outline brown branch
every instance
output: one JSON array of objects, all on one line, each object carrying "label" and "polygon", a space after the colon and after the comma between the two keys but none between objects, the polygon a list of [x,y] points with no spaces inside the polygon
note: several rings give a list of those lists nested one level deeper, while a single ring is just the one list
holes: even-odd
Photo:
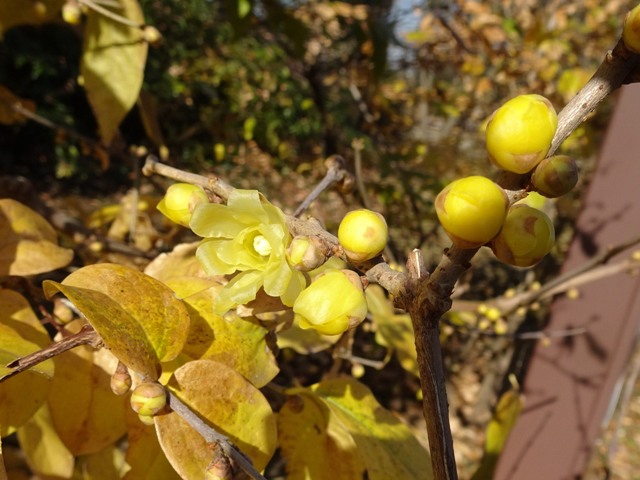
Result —
[{"label": "brown branch", "polygon": [[6,367],[15,369],[0,378],[1,382],[25,370],[56,356],[81,345],[89,345],[96,349],[101,348],[103,344],[101,338],[91,325],[88,324],[83,326],[79,332],[68,336],[40,350],[15,360],[6,365]]},{"label": "brown branch", "polygon": [[590,80],[563,109],[558,116],[558,127],[551,146],[548,156],[552,155],[569,135],[588,117],[607,96],[627,82],[627,78],[638,64],[640,56],[629,51],[620,38],[614,49],[606,54],[605,58]]},{"label": "brown branch", "polygon": [[250,478],[257,480],[267,480],[255,468],[252,464],[232,443],[229,438],[213,429],[208,425],[194,412],[174,394],[171,390],[167,389],[168,397],[168,404],[171,409],[182,418],[195,430],[204,438],[207,443],[218,444],[227,457],[232,459]]}]

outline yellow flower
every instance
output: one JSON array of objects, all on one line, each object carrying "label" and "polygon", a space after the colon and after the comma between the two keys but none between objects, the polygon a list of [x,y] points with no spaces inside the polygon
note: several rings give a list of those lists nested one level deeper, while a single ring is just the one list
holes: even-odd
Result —
[{"label": "yellow flower", "polygon": [[351,328],[354,328],[363,321],[367,313],[367,304],[358,275],[354,272],[346,270],[328,270],[313,281],[310,286],[300,293],[293,306],[293,310],[301,328],[306,329],[314,329],[325,335],[335,335],[340,334]]},{"label": "yellow flower", "polygon": [[236,189],[230,194],[227,205],[209,204],[200,204],[194,212],[190,222],[190,227],[197,235],[205,237],[195,253],[207,275],[227,275],[238,272],[219,294],[216,305],[216,313],[223,314],[231,309],[254,300],[259,289],[263,288],[266,294],[280,298],[284,305],[292,306],[299,293],[305,288],[306,282],[303,274],[295,270],[288,264],[285,251],[291,240],[283,212],[271,204],[255,190],[244,190]]}]

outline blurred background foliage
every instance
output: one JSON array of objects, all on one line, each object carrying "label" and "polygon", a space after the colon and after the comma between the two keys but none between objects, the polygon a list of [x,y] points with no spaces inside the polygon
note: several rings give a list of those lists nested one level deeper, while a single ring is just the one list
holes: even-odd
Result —
[{"label": "blurred background foliage", "polygon": [[[413,232],[397,250],[425,244],[436,228],[431,203],[434,191],[461,174],[487,172],[482,135],[483,122],[502,101],[525,91],[547,95],[559,110],[589,77],[618,34],[627,2],[584,0],[570,2],[525,0],[434,2],[377,0],[364,4],[352,2],[219,0],[141,0],[141,6],[148,23],[157,27],[164,38],[149,51],[142,96],[121,127],[121,135],[104,151],[83,140],[29,121],[0,126],[0,166],[4,171],[36,176],[36,180],[77,185],[111,174],[124,175],[131,173],[130,146],[145,146],[151,153],[166,145],[172,163],[188,170],[205,171],[213,166],[220,175],[250,180],[254,187],[270,190],[266,178],[301,174],[307,178],[306,187],[322,173],[322,159],[335,152],[353,161],[352,141],[362,139],[363,176],[373,203]],[[96,123],[78,79],[83,25],[65,25],[51,1],[29,0],[34,20],[47,8],[42,25],[19,25],[5,30],[0,47],[0,83],[18,97],[32,101],[39,115],[86,137],[97,140]],[[606,118],[606,109],[567,142],[566,150],[583,155],[592,154]]]},{"label": "blurred background foliage", "polygon": [[[462,175],[495,173],[486,158],[482,131],[489,115],[504,101],[523,92],[545,94],[559,111],[582,86],[617,39],[629,2],[618,0],[528,0],[456,1],[372,0],[366,3],[289,0],[139,0],[147,23],[159,29],[163,40],[149,48],[143,88],[137,105],[122,122],[120,133],[109,145],[100,145],[97,123],[79,78],[84,22],[72,26],[62,21],[60,0],[2,0],[0,20],[20,10],[19,19],[0,26],[0,172],[28,177],[38,190],[53,197],[73,194],[97,199],[123,193],[134,184],[141,159],[147,151],[182,169],[204,173],[212,171],[239,187],[260,189],[274,202],[292,211],[325,172],[324,159],[331,154],[341,154],[365,185],[351,196],[328,191],[309,212],[333,230],[346,211],[364,204],[384,214],[390,226],[392,252],[400,264],[411,248],[423,248],[430,263],[435,265],[448,241],[438,228],[432,201],[444,184]],[[452,424],[461,471],[480,459],[479,437],[504,378],[513,344],[503,338],[469,336],[446,326],[443,331],[445,355],[451,383]],[[504,267],[483,250],[459,290],[466,299],[483,300],[501,294],[508,288],[525,289],[555,272],[572,233],[571,224],[579,206],[580,190],[546,207],[554,213],[559,241],[552,255],[529,273]],[[368,371],[363,376],[381,402],[421,422],[415,377],[400,383],[396,370]],[[610,107],[605,105],[563,145],[563,152],[578,157],[584,187],[607,121]],[[366,358],[380,354],[371,332],[360,332],[354,350]],[[452,324],[475,325],[480,317],[453,313]],[[541,316],[533,311],[518,321],[537,329]],[[17,100],[37,118],[16,114],[9,107]],[[300,357],[309,373],[317,360]],[[287,359],[296,371],[296,359]]]}]

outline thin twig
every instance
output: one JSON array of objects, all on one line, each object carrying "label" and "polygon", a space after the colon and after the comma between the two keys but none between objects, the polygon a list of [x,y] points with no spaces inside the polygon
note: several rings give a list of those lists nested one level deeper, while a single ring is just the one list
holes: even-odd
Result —
[{"label": "thin twig", "polygon": [[256,480],[266,480],[266,478],[259,473],[251,463],[232,443],[229,438],[213,429],[208,425],[194,412],[174,394],[171,390],[167,389],[168,395],[168,404],[171,409],[182,418],[205,439],[206,443],[214,443],[218,444],[226,456],[232,459],[247,475]]},{"label": "thin twig", "polygon": [[142,29],[145,25],[142,23],[135,22],[123,16],[111,11],[97,3],[91,0],[78,0],[78,2],[101,14],[106,17],[123,25],[137,29]]},{"label": "thin twig", "polygon": [[348,173],[345,168],[345,162],[344,158],[338,155],[332,155],[326,160],[327,172],[325,176],[309,194],[294,212],[293,217],[299,217],[304,211],[308,209],[312,202],[318,198],[322,192],[329,188],[333,184],[342,180]]},{"label": "thin twig", "polygon": [[163,164],[158,161],[157,157],[153,155],[148,155],[142,170],[144,175],[149,176],[153,174],[157,174],[174,180],[200,186],[212,192],[219,197],[226,201],[234,188],[216,176],[207,177],[200,175],[188,172]]},{"label": "thin twig", "polygon": [[101,348],[102,342],[101,338],[91,325],[88,324],[83,326],[79,332],[65,337],[61,340],[50,345],[41,350],[35,352],[15,360],[6,365],[6,368],[14,369],[0,378],[1,382],[25,370],[76,347],[83,345],[89,345],[96,349]]}]

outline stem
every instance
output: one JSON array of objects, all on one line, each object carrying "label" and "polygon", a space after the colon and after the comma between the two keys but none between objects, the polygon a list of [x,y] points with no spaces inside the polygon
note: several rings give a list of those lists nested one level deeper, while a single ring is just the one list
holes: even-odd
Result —
[{"label": "stem", "polygon": [[320,182],[298,207],[293,214],[294,217],[298,217],[307,209],[308,209],[312,202],[319,197],[322,192],[330,187],[334,183],[343,180],[347,173],[345,169],[345,162],[342,156],[337,155],[333,155],[326,160],[328,168],[326,175]]},{"label": "stem", "polygon": [[109,10],[91,0],[78,0],[78,2],[84,5],[108,18],[126,26],[138,29],[142,29],[145,25],[131,20],[123,16]]},{"label": "stem", "polygon": [[218,444],[226,456],[230,458],[251,478],[257,480],[266,480],[266,478],[259,473],[251,463],[231,442],[229,438],[213,429],[208,425],[194,412],[174,394],[171,390],[167,389],[168,397],[168,404],[171,409],[182,418],[194,429],[209,443],[214,443]]}]

